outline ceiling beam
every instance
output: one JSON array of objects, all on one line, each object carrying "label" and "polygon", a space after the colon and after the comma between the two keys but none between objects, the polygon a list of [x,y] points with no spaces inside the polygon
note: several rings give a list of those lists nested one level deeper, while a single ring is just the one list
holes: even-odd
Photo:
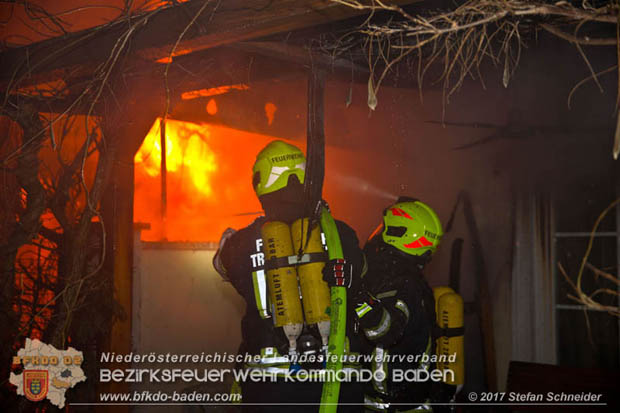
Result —
[{"label": "ceiling beam", "polygon": [[[220,47],[189,55],[177,57],[168,70],[167,84],[172,104],[180,100],[182,93],[194,90],[214,88],[221,86],[242,84],[251,86],[255,83],[276,79],[305,76],[306,70],[300,65],[224,47]],[[92,78],[76,78],[56,96],[23,92],[11,94],[11,102],[15,105],[28,102],[42,112],[78,114],[90,113],[94,115],[105,113],[105,100],[115,101],[114,97],[106,87],[97,104],[91,108],[90,104],[97,89],[89,86]],[[121,84],[130,85],[138,82],[144,86],[141,99],[161,99],[166,97],[165,65],[146,63],[138,61],[124,67]],[[79,97],[82,103],[75,103]]]},{"label": "ceiling beam", "polygon": [[260,54],[265,56],[295,63],[303,66],[307,68],[319,67],[325,70],[334,71],[345,71],[349,73],[366,74],[370,73],[368,67],[361,66],[349,60],[306,49],[297,45],[288,44],[282,41],[250,41],[234,43],[229,47],[241,50]]},{"label": "ceiling beam", "polygon": [[[227,44],[301,29],[357,16],[366,12],[325,0],[236,0],[214,1],[199,15],[190,27],[190,22],[199,12],[205,1],[192,0],[185,3],[160,10],[150,17],[146,23],[136,28],[131,38],[130,55],[136,54],[147,61],[154,61],[168,56],[174,44],[178,41],[177,52],[194,52]],[[36,77],[42,73],[50,74],[61,69],[75,68],[82,65],[91,66],[106,61],[120,38],[124,35],[132,24],[136,24],[143,17],[138,16],[128,20],[120,20],[106,26],[102,26],[6,51],[0,54],[0,83],[5,85],[12,79],[24,79],[31,78],[38,82],[50,76]],[[414,3],[421,0],[394,0],[393,3],[402,4]],[[185,34],[179,42],[179,35],[185,30]]]}]

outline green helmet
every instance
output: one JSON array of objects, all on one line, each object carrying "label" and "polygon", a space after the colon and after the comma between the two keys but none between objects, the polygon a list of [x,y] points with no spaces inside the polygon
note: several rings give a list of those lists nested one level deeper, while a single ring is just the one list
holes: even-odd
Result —
[{"label": "green helmet", "polygon": [[436,213],[427,205],[417,200],[412,200],[400,201],[384,210],[383,223],[376,231],[374,235],[381,231],[381,235],[383,242],[409,255],[416,256],[421,256],[430,251],[430,254],[434,253],[440,242],[443,233],[440,221]]},{"label": "green helmet", "polygon": [[295,146],[279,140],[275,140],[269,144],[258,153],[253,169],[253,185],[257,196],[260,196],[277,191],[287,186],[290,176],[294,175],[298,178],[299,182],[303,184],[305,175],[305,168],[306,160],[302,151]]}]

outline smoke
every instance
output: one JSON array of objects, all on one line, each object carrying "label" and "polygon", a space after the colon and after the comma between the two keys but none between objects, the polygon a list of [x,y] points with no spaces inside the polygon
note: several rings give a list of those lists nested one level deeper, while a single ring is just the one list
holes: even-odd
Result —
[{"label": "smoke", "polygon": [[377,187],[365,180],[357,176],[345,175],[336,173],[332,175],[339,186],[342,186],[348,189],[359,193],[367,197],[375,197],[388,200],[391,202],[397,200],[398,195]]}]

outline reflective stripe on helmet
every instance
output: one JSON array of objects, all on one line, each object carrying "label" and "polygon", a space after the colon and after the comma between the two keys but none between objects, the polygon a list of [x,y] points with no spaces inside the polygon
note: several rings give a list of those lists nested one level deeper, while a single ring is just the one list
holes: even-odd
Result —
[{"label": "reflective stripe on helmet", "polygon": [[403,244],[404,247],[409,248],[415,248],[428,247],[433,245],[433,243],[429,241],[426,237],[423,236],[411,243],[407,244]]},{"label": "reflective stripe on helmet", "polygon": [[284,172],[291,169],[290,167],[286,166],[282,167],[274,166],[271,169],[270,174],[268,178],[266,183],[264,184],[264,188],[266,189],[273,185],[282,174]]},{"label": "reflective stripe on helmet", "polygon": [[396,216],[401,216],[411,220],[413,220],[413,218],[406,212],[403,209],[399,208],[390,208],[391,213]]}]

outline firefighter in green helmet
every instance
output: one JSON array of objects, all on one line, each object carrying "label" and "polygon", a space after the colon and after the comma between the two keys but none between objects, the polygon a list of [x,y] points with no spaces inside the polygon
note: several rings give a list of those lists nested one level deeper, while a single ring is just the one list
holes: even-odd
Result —
[{"label": "firefighter in green helmet", "polygon": [[[248,379],[241,383],[242,412],[273,412],[277,411],[316,412],[321,398],[323,382],[312,380],[301,382],[284,378],[295,373],[301,369],[312,370],[324,368],[321,362],[295,363],[293,355],[308,356],[305,360],[313,360],[325,350],[322,343],[324,331],[305,321],[297,336],[291,335],[281,326],[276,325],[276,315],[270,293],[269,274],[271,262],[266,259],[267,245],[263,240],[265,222],[278,222],[293,226],[294,222],[305,215],[306,206],[304,202],[305,156],[299,148],[283,141],[274,140],[258,153],[252,172],[252,185],[264,211],[264,216],[258,218],[250,225],[237,231],[228,228],[223,235],[213,262],[215,268],[225,280],[229,281],[246,302],[246,311],[241,324],[242,342],[238,353],[251,356],[253,361],[239,364],[235,368],[271,374],[264,379]],[[336,221],[345,260],[337,266],[329,261],[317,279],[326,286],[349,283],[353,277],[359,277],[363,266],[363,256],[354,230],[342,221]],[[361,385],[357,383],[344,383],[341,387],[338,412],[359,411],[359,404],[363,403]],[[359,337],[350,329],[346,347],[350,353],[359,350]],[[301,294],[294,288],[298,299]],[[353,326],[352,320],[348,325]]]},{"label": "firefighter in green helmet", "polygon": [[435,310],[433,292],[424,277],[423,271],[439,244],[443,233],[437,214],[428,205],[413,198],[401,197],[397,202],[384,210],[383,221],[370,237],[364,248],[368,269],[352,295],[350,305],[355,312],[358,333],[363,337],[366,345],[365,354],[372,354],[372,361],[367,367],[373,369],[373,381],[367,385],[365,393],[365,409],[372,411],[428,411],[432,408],[427,404],[431,393],[431,381],[412,383],[405,379],[396,381],[395,371],[431,369],[430,357],[434,352],[433,332],[435,324]]}]

